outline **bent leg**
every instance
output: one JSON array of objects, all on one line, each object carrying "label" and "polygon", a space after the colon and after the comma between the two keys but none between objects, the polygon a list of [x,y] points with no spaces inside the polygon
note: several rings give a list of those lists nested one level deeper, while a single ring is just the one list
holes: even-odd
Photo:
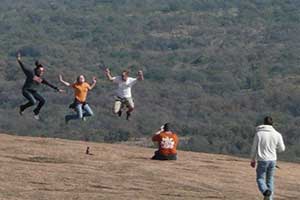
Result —
[{"label": "bent leg", "polygon": [[160,160],[159,157],[159,151],[155,151],[154,154],[154,156],[150,159],[156,160]]},{"label": "bent leg", "polygon": [[128,111],[129,113],[133,111],[134,109],[134,102],[132,98],[127,98],[126,105],[128,109],[127,113]]},{"label": "bent leg", "polygon": [[35,92],[33,94],[36,100],[40,101],[39,102],[37,106],[34,110],[34,114],[37,115],[38,115],[41,109],[45,103],[45,100],[39,93]]},{"label": "bent leg", "polygon": [[31,92],[27,90],[23,90],[22,92],[23,96],[29,101],[25,104],[20,106],[20,111],[22,112],[29,107],[30,107],[36,104],[36,100],[33,95],[32,92]]},{"label": "bent leg", "polygon": [[68,115],[65,116],[66,123],[67,122],[71,120],[82,119],[83,117],[82,104],[77,104],[75,108],[76,112],[76,114]]},{"label": "bent leg", "polygon": [[175,160],[175,158],[174,157],[170,158],[172,157],[169,158],[168,156],[165,156],[159,153],[159,149],[158,151],[155,151],[155,153],[153,157],[150,159],[157,160]]},{"label": "bent leg", "polygon": [[127,115],[126,119],[129,120],[129,119],[131,115],[131,113],[134,109],[134,103],[132,98],[127,98],[125,103],[128,109],[126,113]]},{"label": "bent leg", "polygon": [[120,100],[115,100],[113,109],[113,113],[116,114],[121,110],[121,108],[122,104]]},{"label": "bent leg", "polygon": [[83,107],[84,111],[85,111],[83,115],[83,117],[91,116],[95,115],[94,114],[92,110],[88,104],[85,104]]}]

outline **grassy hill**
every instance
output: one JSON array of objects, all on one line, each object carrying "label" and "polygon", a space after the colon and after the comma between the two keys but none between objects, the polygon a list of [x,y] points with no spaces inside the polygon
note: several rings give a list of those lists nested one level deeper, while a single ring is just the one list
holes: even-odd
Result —
[{"label": "grassy hill", "polygon": [[[182,0],[93,0],[86,1],[76,0],[29,0],[25,1],[9,0],[2,0],[0,10],[0,117],[0,130],[13,133],[96,141],[125,141],[148,136],[164,123],[168,121],[172,122],[176,131],[182,136],[191,138],[179,148],[187,150],[242,155],[248,155],[256,125],[260,124],[264,115],[272,115],[276,123],[275,127],[283,133],[288,149],[283,158],[299,162],[300,154],[299,140],[300,106],[300,87],[299,52],[300,16],[299,12],[300,4],[299,0],[268,0],[264,1]],[[85,74],[89,81],[94,74],[99,78],[97,87],[91,92],[88,100],[95,113],[95,117],[85,123],[72,123],[66,127],[63,116],[71,111],[67,108],[73,97],[72,90],[62,95],[47,89],[43,89],[43,94],[47,99],[47,103],[41,114],[41,122],[32,121],[31,109],[22,118],[17,114],[18,106],[25,101],[20,92],[25,77],[14,59],[17,51],[21,51],[24,56],[24,62],[30,67],[36,58],[47,66],[46,77],[52,82],[59,86],[57,75],[61,72],[68,81],[73,81],[78,74]],[[144,83],[137,84],[133,91],[136,106],[136,110],[130,123],[120,120],[111,114],[114,87],[104,78],[103,69],[107,66],[111,68],[113,75],[120,74],[121,70],[129,68],[133,77],[139,68],[145,71],[145,79]]]},{"label": "grassy hill", "polygon": [[[88,199],[92,200],[105,199],[179,199],[189,200],[193,199],[210,200],[214,199],[241,200],[257,200],[261,198],[256,187],[255,176],[255,170],[249,166],[249,160],[230,156],[178,151],[179,160],[169,162],[149,160],[154,149],[143,148],[118,144],[105,144],[57,139],[24,137],[0,134],[0,159],[1,163],[0,174],[0,200],[14,200],[41,199],[45,200],[70,199]],[[278,162],[279,168],[276,173],[276,199],[280,200],[297,199],[300,194],[299,189],[300,165],[286,162]],[[88,145],[93,155],[86,155],[85,150]]]}]

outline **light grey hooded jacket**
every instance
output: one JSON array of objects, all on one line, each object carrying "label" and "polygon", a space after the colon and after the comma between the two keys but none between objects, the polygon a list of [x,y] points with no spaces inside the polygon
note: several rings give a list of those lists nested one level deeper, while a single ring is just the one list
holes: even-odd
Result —
[{"label": "light grey hooded jacket", "polygon": [[251,157],[253,160],[264,161],[276,161],[277,159],[277,151],[281,152],[285,150],[285,146],[283,140],[282,135],[273,128],[273,126],[269,125],[261,125],[256,128],[256,132],[253,143],[251,153]]}]

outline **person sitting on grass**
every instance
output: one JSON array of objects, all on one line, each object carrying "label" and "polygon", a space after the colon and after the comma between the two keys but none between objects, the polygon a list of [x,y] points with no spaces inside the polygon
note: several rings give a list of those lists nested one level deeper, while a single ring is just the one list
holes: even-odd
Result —
[{"label": "person sitting on grass", "polygon": [[171,131],[170,128],[170,123],[167,123],[162,126],[160,131],[156,132],[154,136],[152,137],[152,141],[158,143],[159,148],[156,152],[155,150],[155,155],[151,158],[154,160],[177,160],[177,153],[176,149],[179,141],[177,134]]}]

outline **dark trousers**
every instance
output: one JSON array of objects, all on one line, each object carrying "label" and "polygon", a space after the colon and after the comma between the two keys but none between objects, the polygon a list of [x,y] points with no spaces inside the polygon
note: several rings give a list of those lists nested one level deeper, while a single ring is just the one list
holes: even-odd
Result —
[{"label": "dark trousers", "polygon": [[165,155],[160,154],[159,151],[155,151],[155,155],[150,159],[157,160],[177,160],[177,154]]},{"label": "dark trousers", "polygon": [[21,111],[23,111],[29,107],[33,106],[34,105],[38,102],[38,104],[36,108],[34,110],[35,115],[39,114],[39,113],[41,109],[45,103],[45,99],[36,91],[35,90],[31,90],[23,89],[22,92],[23,96],[28,100],[28,102],[20,107]]}]

